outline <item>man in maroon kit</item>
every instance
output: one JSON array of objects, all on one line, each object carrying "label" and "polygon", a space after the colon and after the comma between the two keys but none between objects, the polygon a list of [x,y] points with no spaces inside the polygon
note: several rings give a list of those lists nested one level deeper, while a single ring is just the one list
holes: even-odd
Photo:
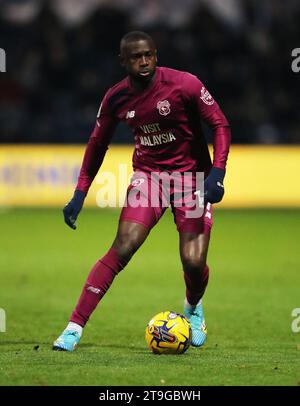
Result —
[{"label": "man in maroon kit", "polygon": [[[196,173],[204,172],[204,213],[200,216],[191,216],[191,208],[188,204],[176,205],[175,188],[170,189],[170,203],[180,240],[180,255],[182,263],[186,288],[186,296],[184,304],[184,313],[190,321],[192,330],[192,345],[198,347],[204,344],[207,334],[201,300],[208,282],[209,270],[206,261],[212,224],[212,204],[221,201],[224,193],[223,181],[230,142],[230,128],[228,122],[216,102],[198,78],[189,73],[157,66],[157,52],[152,38],[146,33],[135,31],[127,34],[121,39],[120,54],[121,64],[126,69],[128,76],[108,90],[103,99],[97,117],[95,127],[90,137],[85,153],[74,196],[64,209],[65,222],[72,228],[76,229],[75,222],[82,207],[89,188],[101,165],[118,121],[124,121],[132,128],[135,140],[133,163],[134,174],[127,193],[127,203],[122,209],[117,234],[110,249],[93,267],[84,286],[80,297],[66,328],[53,345],[53,350],[74,351],[79,341],[84,327],[93,311],[112,283],[114,278],[127,264],[133,255],[146,239],[151,229],[158,221],[166,209],[165,205],[152,205],[154,189],[148,195],[145,188],[157,180],[160,174],[192,174],[192,193],[197,192]],[[211,162],[207,144],[201,129],[201,121],[207,122],[213,132],[213,162]],[[139,206],[128,204],[131,192],[138,192],[143,204]],[[158,186],[157,193],[161,202],[163,193],[162,188]]]}]

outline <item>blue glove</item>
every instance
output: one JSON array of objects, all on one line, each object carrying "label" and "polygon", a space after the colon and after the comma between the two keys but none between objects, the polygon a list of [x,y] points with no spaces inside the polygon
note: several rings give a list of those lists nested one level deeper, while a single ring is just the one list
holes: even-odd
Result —
[{"label": "blue glove", "polygon": [[76,228],[75,222],[76,222],[78,215],[82,208],[86,194],[85,192],[79,190],[75,190],[73,197],[68,204],[64,207],[63,211],[64,219],[65,223],[70,227],[75,230]]},{"label": "blue glove", "polygon": [[224,193],[224,187],[223,182],[225,174],[225,170],[221,169],[217,167],[212,167],[211,171],[207,177],[204,182],[204,197],[205,205],[207,202],[212,203],[217,203],[221,201],[223,197]]}]

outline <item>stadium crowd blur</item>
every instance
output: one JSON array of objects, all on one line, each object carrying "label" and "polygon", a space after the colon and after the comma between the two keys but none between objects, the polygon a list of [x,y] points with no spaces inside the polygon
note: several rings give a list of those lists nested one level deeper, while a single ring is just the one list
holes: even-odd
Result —
[{"label": "stadium crowd blur", "polygon": [[[0,143],[86,143],[94,124],[100,101],[107,88],[125,76],[118,62],[119,41],[123,34],[131,30],[144,30],[153,36],[158,47],[159,65],[189,71],[199,76],[218,101],[231,122],[234,143],[300,143],[300,100],[299,85],[300,75],[291,71],[291,50],[300,46],[300,0],[51,0],[0,0],[0,47],[6,51],[7,64],[6,73],[0,73]],[[113,142],[133,142],[130,131],[126,127],[120,126]]]}]

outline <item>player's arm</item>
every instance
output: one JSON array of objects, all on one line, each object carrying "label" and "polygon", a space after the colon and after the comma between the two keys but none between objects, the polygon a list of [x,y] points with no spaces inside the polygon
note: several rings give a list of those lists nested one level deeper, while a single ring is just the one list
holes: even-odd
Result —
[{"label": "player's arm", "polygon": [[226,166],[231,140],[231,132],[229,123],[219,106],[200,80],[193,75],[189,75],[186,81],[187,93],[193,106],[199,114],[201,119],[213,130],[213,165],[204,183],[204,197],[206,202],[215,203],[219,202],[222,200],[224,193],[224,187],[223,183],[226,171]]},{"label": "player's arm", "polygon": [[95,127],[89,139],[85,152],[76,188],[73,196],[69,203],[64,207],[63,211],[65,223],[73,229],[77,229],[75,223],[79,213],[83,206],[85,198],[92,183],[102,163],[118,121],[111,113],[108,103],[108,98],[106,94],[100,106],[97,117]]},{"label": "player's arm", "polygon": [[213,132],[213,165],[208,176],[207,177],[204,182],[204,198],[206,202],[217,203],[221,201],[224,195],[224,185],[223,183],[226,171],[226,166],[231,140],[231,132],[229,124],[225,116],[218,105],[216,110],[211,112],[206,109],[205,116],[203,116],[203,120],[209,125]]}]

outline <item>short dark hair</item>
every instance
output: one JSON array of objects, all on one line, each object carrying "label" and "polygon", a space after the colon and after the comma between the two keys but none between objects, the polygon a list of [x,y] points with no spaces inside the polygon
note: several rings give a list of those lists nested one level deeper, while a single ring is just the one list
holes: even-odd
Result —
[{"label": "short dark hair", "polygon": [[120,42],[120,50],[127,44],[131,42],[134,42],[142,40],[147,41],[155,48],[155,44],[151,36],[148,34],[142,31],[132,31],[130,32],[129,32],[123,36]]}]

